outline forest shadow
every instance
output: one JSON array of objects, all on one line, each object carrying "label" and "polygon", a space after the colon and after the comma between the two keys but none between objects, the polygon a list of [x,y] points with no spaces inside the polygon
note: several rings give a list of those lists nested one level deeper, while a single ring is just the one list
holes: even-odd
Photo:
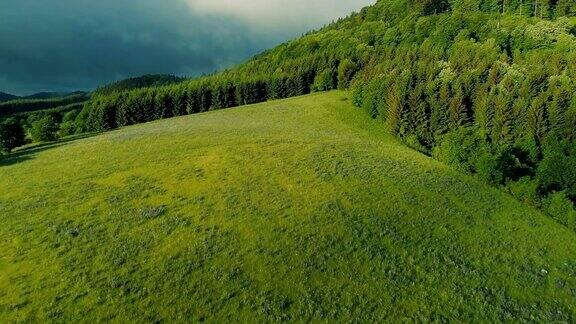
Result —
[{"label": "forest shadow", "polygon": [[36,155],[42,152],[52,149],[64,146],[72,143],[78,140],[89,138],[98,135],[98,133],[87,133],[67,137],[54,142],[49,142],[43,143],[26,148],[20,149],[0,158],[0,167],[8,166],[16,164],[33,159]]}]

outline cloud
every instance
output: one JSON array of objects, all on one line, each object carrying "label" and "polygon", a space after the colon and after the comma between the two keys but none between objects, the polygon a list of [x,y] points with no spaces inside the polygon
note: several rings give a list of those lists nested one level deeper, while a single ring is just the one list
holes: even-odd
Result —
[{"label": "cloud", "polygon": [[20,0],[16,1],[0,1],[0,90],[20,94],[41,91],[64,91],[80,89],[90,89],[108,82],[127,77],[151,73],[166,73],[189,76],[210,72],[238,63],[255,54],[312,28],[320,26],[339,16],[343,16],[371,1],[365,0],[341,0],[293,1],[270,0],[77,0]]},{"label": "cloud", "polygon": [[205,13],[213,15],[228,15],[247,22],[252,26],[276,29],[300,29],[304,26],[309,27],[317,27],[321,24],[325,24],[330,22],[334,19],[341,17],[375,2],[375,0],[188,0],[188,3],[193,12],[200,13]]}]

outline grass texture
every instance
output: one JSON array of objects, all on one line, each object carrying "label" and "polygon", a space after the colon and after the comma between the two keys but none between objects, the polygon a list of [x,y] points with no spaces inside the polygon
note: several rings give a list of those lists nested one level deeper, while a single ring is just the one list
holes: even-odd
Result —
[{"label": "grass texture", "polygon": [[406,147],[387,135],[380,125],[353,108],[346,92],[331,92],[148,123],[95,136],[22,150],[0,161],[0,322],[27,321],[199,322],[358,321],[576,321],[576,234],[531,208],[498,191]]}]

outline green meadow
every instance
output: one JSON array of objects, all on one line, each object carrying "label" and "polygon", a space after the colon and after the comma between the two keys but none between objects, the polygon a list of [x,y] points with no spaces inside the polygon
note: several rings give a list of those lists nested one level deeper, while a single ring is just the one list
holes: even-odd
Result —
[{"label": "green meadow", "polygon": [[152,122],[92,136],[22,149],[0,161],[0,322],[95,322],[168,322],[393,321],[576,321],[576,233],[506,194],[404,146],[385,131],[382,122],[355,111],[348,93],[336,91]]}]

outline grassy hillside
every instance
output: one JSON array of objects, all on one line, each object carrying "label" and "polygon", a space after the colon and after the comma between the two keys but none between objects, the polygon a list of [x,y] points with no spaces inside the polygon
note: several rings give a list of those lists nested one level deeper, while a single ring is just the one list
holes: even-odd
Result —
[{"label": "grassy hillside", "polygon": [[346,92],[332,92],[132,126],[93,137],[20,151],[0,163],[0,322],[20,320],[42,321],[83,320],[147,321],[166,320],[256,320],[261,321],[302,320],[424,320],[497,321],[514,319],[576,321],[576,234],[536,211],[491,188],[399,144],[369,117],[355,113]]}]

